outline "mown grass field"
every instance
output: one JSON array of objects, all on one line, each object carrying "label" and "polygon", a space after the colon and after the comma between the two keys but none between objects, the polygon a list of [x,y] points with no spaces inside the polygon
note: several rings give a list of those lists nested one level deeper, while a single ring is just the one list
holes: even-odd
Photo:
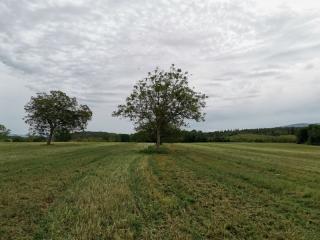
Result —
[{"label": "mown grass field", "polygon": [[0,148],[0,239],[174,239],[320,239],[320,148],[293,144],[232,143],[218,144],[168,144],[169,154],[149,154],[141,152],[146,144],[96,143],[66,143],[50,146],[34,143],[1,143]]}]

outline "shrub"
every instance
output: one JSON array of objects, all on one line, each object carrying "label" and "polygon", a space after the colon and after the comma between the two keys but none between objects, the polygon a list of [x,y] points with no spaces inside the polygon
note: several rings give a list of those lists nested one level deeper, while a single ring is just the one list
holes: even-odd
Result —
[{"label": "shrub", "polygon": [[315,145],[320,145],[320,125],[310,125],[308,128],[308,144]]},{"label": "shrub", "polygon": [[169,153],[169,149],[166,147],[162,145],[158,148],[154,145],[149,145],[148,147],[140,151],[141,153],[152,154],[165,154]]},{"label": "shrub", "polygon": [[27,142],[26,138],[19,136],[13,136],[11,137],[12,141],[13,142]]},{"label": "shrub", "polygon": [[316,124],[312,125],[309,125],[308,127],[300,129],[297,133],[297,143],[299,144],[306,143],[312,145],[320,145],[320,125]]},{"label": "shrub", "polygon": [[298,130],[296,135],[297,139],[297,143],[300,144],[306,143],[308,140],[308,128],[302,128]]}]

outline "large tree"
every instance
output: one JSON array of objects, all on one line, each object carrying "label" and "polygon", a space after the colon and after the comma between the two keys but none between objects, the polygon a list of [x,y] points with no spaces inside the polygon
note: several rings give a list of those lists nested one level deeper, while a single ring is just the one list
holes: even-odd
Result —
[{"label": "large tree", "polygon": [[27,113],[24,119],[26,123],[30,125],[31,132],[40,134],[41,135],[47,136],[47,144],[50,144],[53,136],[56,131],[67,131],[84,130],[86,127],[88,122],[92,117],[92,113],[90,109],[87,105],[79,105],[76,98],[67,96],[64,92],[60,91],[50,91],[50,94],[44,93],[38,93],[36,97],[31,97],[31,100],[26,104],[24,108]]},{"label": "large tree", "polygon": [[206,95],[196,91],[189,87],[188,80],[189,76],[188,72],[184,72],[180,69],[172,65],[168,71],[159,70],[157,67],[153,72],[148,73],[147,77],[141,80],[135,85],[132,93],[127,98],[125,104],[119,105],[117,110],[113,112],[113,116],[121,116],[129,119],[134,122],[137,130],[150,130],[151,127],[156,134],[156,146],[159,147],[161,142],[161,134],[164,129],[168,128],[168,126],[178,128],[187,125],[186,120],[204,121],[204,114],[202,110],[205,106]]}]

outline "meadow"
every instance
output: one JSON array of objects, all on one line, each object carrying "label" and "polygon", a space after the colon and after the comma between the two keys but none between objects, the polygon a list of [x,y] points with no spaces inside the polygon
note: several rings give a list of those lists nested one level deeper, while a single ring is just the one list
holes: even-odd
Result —
[{"label": "meadow", "polygon": [[148,144],[136,143],[56,143],[49,147],[42,143],[0,143],[0,240],[23,239],[187,239],[320,239],[320,147],[293,144],[271,143],[226,143],[164,144],[167,149],[163,154],[155,154],[144,151]]}]

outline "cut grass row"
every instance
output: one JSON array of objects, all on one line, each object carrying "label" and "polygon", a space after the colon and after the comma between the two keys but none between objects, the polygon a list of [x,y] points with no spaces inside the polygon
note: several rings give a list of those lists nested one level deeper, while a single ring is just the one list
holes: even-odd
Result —
[{"label": "cut grass row", "polygon": [[151,154],[140,150],[145,148],[145,144],[85,143],[77,143],[59,144],[49,147],[37,144],[9,144],[0,144],[0,239],[320,239],[320,148],[290,144],[211,144],[170,144],[168,154]]}]

